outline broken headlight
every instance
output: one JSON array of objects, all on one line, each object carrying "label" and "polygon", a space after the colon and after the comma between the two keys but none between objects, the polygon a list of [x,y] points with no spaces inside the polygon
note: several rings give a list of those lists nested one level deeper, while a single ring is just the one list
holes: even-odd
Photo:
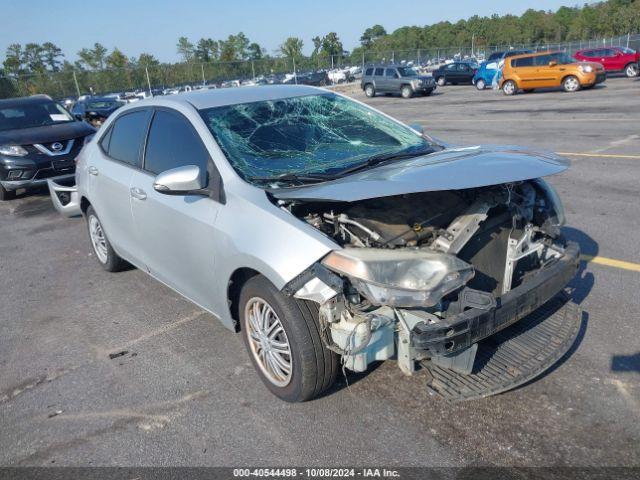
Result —
[{"label": "broken headlight", "polygon": [[566,222],[564,207],[556,190],[549,183],[544,180],[539,178],[534,181],[536,184],[542,191],[546,200],[549,213],[550,225],[558,227],[563,226]]},{"label": "broken headlight", "polygon": [[322,260],[322,264],[335,272],[346,276],[361,295],[374,305],[386,305],[394,307],[417,307],[432,306],[438,303],[443,296],[461,287],[474,276],[473,267],[456,257],[448,254],[416,249],[404,249],[400,250],[364,248],[346,248],[333,251]]}]

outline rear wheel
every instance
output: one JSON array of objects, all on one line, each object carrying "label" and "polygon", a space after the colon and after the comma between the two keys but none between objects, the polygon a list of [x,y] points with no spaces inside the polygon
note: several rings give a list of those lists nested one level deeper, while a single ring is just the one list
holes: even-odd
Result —
[{"label": "rear wheel", "polygon": [[375,89],[373,85],[371,84],[366,84],[364,90],[367,97],[371,98],[375,96]]},{"label": "rear wheel", "polygon": [[502,89],[504,94],[509,96],[514,95],[517,93],[517,87],[516,83],[512,80],[508,80],[503,83]]},{"label": "rear wheel", "polygon": [[629,63],[625,68],[625,75],[630,78],[638,76],[639,70],[638,64],[634,63]]},{"label": "rear wheel", "polygon": [[0,201],[13,200],[16,196],[16,195],[15,191],[5,189],[1,184],[0,186]]},{"label": "rear wheel", "polygon": [[478,79],[477,81],[476,79],[475,85],[478,90],[484,90],[486,86],[486,84],[484,80],[482,79]]},{"label": "rear wheel", "polygon": [[299,300],[283,295],[264,276],[258,275],[247,281],[242,290],[240,298],[241,327],[243,339],[253,365],[265,386],[275,395],[281,399],[290,402],[299,402],[309,400],[319,395],[334,383],[338,368],[338,355],[326,348],[321,338],[322,334],[319,324],[317,304]]},{"label": "rear wheel", "polygon": [[401,88],[401,96],[406,99],[411,98],[413,95],[413,91],[410,86],[406,85]]},{"label": "rear wheel", "polygon": [[113,249],[107,237],[99,218],[91,205],[87,210],[86,215],[90,240],[96,257],[103,268],[108,271],[113,272],[119,271],[124,269],[128,266],[127,262],[120,257]]},{"label": "rear wheel", "polygon": [[568,76],[563,80],[562,85],[563,89],[567,92],[574,92],[579,90],[580,88],[580,83],[577,77],[573,76]]},{"label": "rear wheel", "polygon": [[444,76],[441,76],[436,79],[437,84],[440,86],[445,86],[446,82],[446,80]]}]

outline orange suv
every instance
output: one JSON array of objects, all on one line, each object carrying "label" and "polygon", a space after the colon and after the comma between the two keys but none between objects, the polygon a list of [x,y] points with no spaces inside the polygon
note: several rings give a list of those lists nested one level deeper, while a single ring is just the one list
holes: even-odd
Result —
[{"label": "orange suv", "polygon": [[564,52],[545,52],[541,53],[520,55],[506,58],[502,73],[502,77],[500,85],[505,95],[515,95],[519,89],[529,92],[537,88],[546,88],[561,87],[568,92],[574,92],[583,87],[588,88],[605,81],[606,74],[602,65],[598,63],[577,61]]}]

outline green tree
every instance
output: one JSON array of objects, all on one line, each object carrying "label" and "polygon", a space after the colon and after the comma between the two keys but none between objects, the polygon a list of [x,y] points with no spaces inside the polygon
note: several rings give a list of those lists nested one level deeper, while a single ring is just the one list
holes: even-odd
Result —
[{"label": "green tree", "polygon": [[152,54],[146,53],[141,53],[138,58],[137,60],[137,64],[142,67],[156,67],[160,65],[160,63]]},{"label": "green tree", "polygon": [[209,62],[215,60],[219,57],[219,46],[218,42],[210,38],[201,38],[198,42],[194,51],[194,55],[197,60],[201,62]]},{"label": "green tree", "polygon": [[289,37],[280,45],[279,50],[281,54],[287,57],[298,57],[302,56],[303,40],[299,38],[295,37]]},{"label": "green tree", "polygon": [[6,52],[5,59],[3,63],[4,68],[7,73],[14,74],[20,74],[23,70],[23,53],[21,44],[17,43],[13,43],[8,46]]},{"label": "green tree", "polygon": [[45,70],[44,55],[44,50],[42,46],[36,43],[27,43],[24,48],[22,55],[23,55],[22,62],[30,72],[42,72]]},{"label": "green tree", "polygon": [[249,59],[254,60],[259,60],[263,58],[265,54],[265,50],[257,43],[253,42],[248,47],[248,51]]},{"label": "green tree", "polygon": [[361,45],[366,48],[370,47],[372,43],[382,37],[386,36],[387,33],[384,27],[378,24],[374,25],[374,26],[367,28],[360,38]]},{"label": "green tree", "polygon": [[61,49],[51,42],[46,42],[42,44],[43,54],[43,60],[47,68],[53,72],[56,72],[60,70],[61,62],[59,58],[65,57]]},{"label": "green tree", "polygon": [[182,58],[184,62],[191,62],[194,58],[194,52],[195,54],[194,46],[188,39],[188,38],[183,36],[178,39],[177,46],[177,52]]}]

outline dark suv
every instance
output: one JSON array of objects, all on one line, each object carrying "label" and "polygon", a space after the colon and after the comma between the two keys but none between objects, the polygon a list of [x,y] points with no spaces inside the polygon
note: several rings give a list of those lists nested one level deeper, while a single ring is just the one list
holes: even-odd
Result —
[{"label": "dark suv", "polygon": [[361,82],[361,87],[368,97],[372,97],[379,93],[392,93],[399,94],[404,98],[410,98],[415,94],[430,95],[437,87],[434,79],[430,76],[420,76],[417,71],[410,67],[406,66],[399,66],[387,65],[385,66],[370,66],[365,69]]},{"label": "dark suv", "polygon": [[0,100],[0,200],[7,200],[13,198],[16,190],[45,184],[48,177],[60,180],[73,177],[75,170],[75,159],[88,137],[94,133],[95,129],[86,123],[75,119],[67,110],[47,96],[38,95],[30,97]]}]

